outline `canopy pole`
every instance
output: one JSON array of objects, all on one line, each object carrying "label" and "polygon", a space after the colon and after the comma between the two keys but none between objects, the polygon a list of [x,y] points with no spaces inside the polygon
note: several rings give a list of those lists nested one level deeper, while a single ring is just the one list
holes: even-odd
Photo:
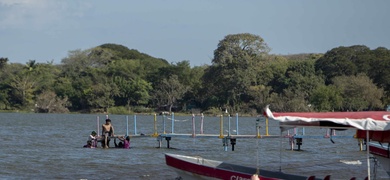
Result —
[{"label": "canopy pole", "polygon": [[369,136],[369,132],[367,129],[366,134],[366,154],[367,158],[366,156],[367,160],[367,176],[368,180],[370,180],[370,159],[369,155],[370,157],[369,153],[370,149],[369,151],[369,138],[370,140]]},{"label": "canopy pole", "polygon": [[279,172],[282,172],[282,149],[281,151],[282,147],[282,128],[280,128],[279,144]]}]

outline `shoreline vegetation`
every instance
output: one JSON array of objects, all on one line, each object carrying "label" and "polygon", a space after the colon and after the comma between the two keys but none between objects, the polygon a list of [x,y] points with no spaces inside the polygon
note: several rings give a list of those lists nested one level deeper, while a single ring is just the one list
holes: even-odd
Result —
[{"label": "shoreline vegetation", "polygon": [[[100,114],[105,115],[109,114],[120,115],[155,115],[160,116],[162,115],[171,116],[173,112],[175,116],[192,116],[193,114],[196,116],[201,116],[202,114],[207,117],[218,117],[222,115],[225,116],[236,116],[236,113],[234,113],[230,114],[225,111],[221,111],[218,109],[214,109],[207,111],[201,112],[198,110],[191,111],[185,112],[176,112],[160,111],[156,111],[153,109],[146,108],[142,108],[143,110],[144,111],[139,111],[140,110],[136,108],[134,109],[130,108],[118,107],[110,107],[112,108],[108,108],[108,112],[103,111],[103,110],[91,112],[83,111],[77,111],[57,113],[58,114]],[[41,112],[37,112],[33,109],[29,109],[31,110],[0,110],[0,113],[37,113],[46,114]],[[240,117],[256,117],[261,114],[238,113],[239,118]],[[134,110],[138,110],[138,111],[134,111]]]},{"label": "shoreline vegetation", "polygon": [[34,60],[30,60],[25,64],[8,62],[8,58],[0,56],[0,112],[72,113],[88,113],[133,114],[131,113],[150,114],[165,112],[173,112],[187,115],[203,113],[205,115],[217,116],[227,112],[247,116],[258,116],[267,104],[274,112],[306,112],[365,111],[384,110],[390,103],[390,50],[384,47],[373,49],[363,45],[355,45],[347,47],[340,46],[323,53],[308,53],[284,55],[270,54],[270,48],[260,36],[247,33],[226,35],[217,45],[210,65],[206,65],[191,67],[189,59],[173,63],[161,58],[157,58],[122,45],[108,43],[85,50],[71,50],[59,65],[52,62],[38,63]]}]

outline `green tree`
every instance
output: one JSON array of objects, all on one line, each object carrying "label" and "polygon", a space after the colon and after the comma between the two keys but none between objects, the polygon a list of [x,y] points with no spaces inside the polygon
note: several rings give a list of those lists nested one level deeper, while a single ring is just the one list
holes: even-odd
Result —
[{"label": "green tree", "polygon": [[187,92],[188,88],[181,83],[179,82],[178,77],[177,75],[172,75],[167,79],[165,78],[155,86],[154,90],[155,90],[153,94],[154,98],[157,102],[156,102],[158,106],[167,106],[170,113],[171,111],[172,113],[172,108],[175,103],[182,98],[185,93]]},{"label": "green tree", "polygon": [[311,97],[310,96],[311,108],[317,111],[329,111],[340,110],[342,107],[342,103],[343,99],[340,92],[338,90],[334,85],[327,85],[329,86],[324,85],[320,85],[314,90],[313,91]]},{"label": "green tree", "polygon": [[66,96],[65,98],[60,98],[52,91],[45,91],[43,92],[37,96],[36,100],[35,109],[36,112],[53,113],[66,113],[70,111],[66,108],[68,104]]},{"label": "green tree", "polygon": [[340,76],[347,76],[356,75],[359,73],[365,73],[367,74],[370,69],[370,65],[372,60],[371,52],[368,47],[359,45],[354,45],[356,46],[334,48],[326,53],[320,58],[316,62],[316,71],[323,74],[325,78],[327,84],[330,84],[333,77]]},{"label": "green tree", "polygon": [[63,88],[67,90],[63,96],[68,97],[72,105],[72,109],[77,110],[90,110],[94,109],[107,108],[113,105],[113,101],[112,99],[117,92],[117,88],[113,82],[112,84],[112,78],[106,75],[107,69],[107,64],[111,63],[113,55],[110,51],[99,48],[93,48],[82,51],[78,50],[70,51],[68,56],[62,60],[62,73],[60,76],[66,84],[66,79],[70,79],[72,89],[64,87]]},{"label": "green tree", "polygon": [[8,62],[8,58],[1,57],[0,60],[0,70],[4,68],[7,64]]},{"label": "green tree", "polygon": [[212,65],[206,70],[203,79],[204,87],[208,89],[204,91],[210,92],[206,96],[211,98],[217,106],[222,106],[227,108],[231,111],[239,112],[242,101],[250,86],[254,83],[256,83],[257,77],[257,73],[256,68],[260,62],[265,56],[269,52],[269,48],[262,38],[259,36],[247,33],[228,35],[220,41],[217,48],[214,52],[214,57],[212,61]]},{"label": "green tree", "polygon": [[116,102],[121,102],[123,99],[129,108],[132,102],[136,105],[146,105],[148,102],[150,98],[149,92],[153,89],[152,88],[151,84],[144,80],[140,78],[130,79],[126,79],[120,76],[116,76],[115,78],[114,76],[114,81],[117,86],[119,90],[119,94],[117,95]]},{"label": "green tree", "polygon": [[9,98],[9,87],[7,83],[7,79],[8,77],[6,72],[4,71],[8,71],[9,68],[7,67],[8,65],[8,58],[0,58],[0,109],[8,109],[10,104],[8,100]]},{"label": "green tree", "polygon": [[373,60],[371,62],[370,69],[367,74],[373,81],[378,87],[383,88],[385,92],[384,103],[386,104],[390,104],[390,50],[387,49],[382,47],[380,47],[372,51]]},{"label": "green tree", "polygon": [[364,74],[360,74],[356,76],[338,76],[333,79],[334,84],[341,93],[341,95],[343,98],[343,110],[356,111],[369,110],[382,109],[383,105],[381,99],[383,96],[383,89],[379,88],[373,83],[371,79]]},{"label": "green tree", "polygon": [[277,104],[275,107],[282,111],[310,111],[309,101],[312,94],[311,94],[316,88],[324,83],[323,79],[316,75],[315,70],[315,60],[297,60],[295,61],[289,61],[288,66],[285,72],[281,74],[271,82],[273,92],[277,93],[278,95],[273,97],[272,102]]},{"label": "green tree", "polygon": [[50,73],[55,72],[55,68],[52,68],[49,64],[47,65],[38,63],[34,60],[29,60],[24,67],[22,64],[13,64],[11,70],[7,72],[7,80],[6,82],[8,87],[10,87],[13,99],[13,103],[18,104],[22,107],[26,108],[34,104],[35,95],[39,93],[43,88],[47,88],[52,86],[51,82],[53,82],[54,76]]}]

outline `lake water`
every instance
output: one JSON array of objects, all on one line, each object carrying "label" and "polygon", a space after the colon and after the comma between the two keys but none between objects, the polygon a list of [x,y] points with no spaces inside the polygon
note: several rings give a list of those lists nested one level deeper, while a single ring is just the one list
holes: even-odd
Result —
[{"label": "lake water", "polygon": [[[321,177],[331,174],[334,179],[348,179],[353,176],[362,179],[367,176],[366,155],[364,151],[359,151],[358,140],[351,138],[333,138],[334,143],[325,138],[309,138],[303,139],[302,151],[290,151],[287,138],[238,139],[234,152],[229,145],[228,151],[224,151],[221,138],[181,138],[173,137],[170,143],[170,149],[166,148],[166,141],[164,140],[161,148],[156,148],[159,142],[153,137],[132,137],[131,142],[131,149],[100,148],[92,149],[82,147],[86,142],[90,132],[97,129],[97,116],[100,120],[99,127],[104,123],[105,115],[65,114],[36,114],[14,113],[0,113],[0,121],[2,125],[0,133],[0,179],[162,179],[173,180],[179,176],[165,164],[164,153],[201,156],[206,158],[277,171],[281,167],[283,172],[304,175],[314,175]],[[154,134],[154,116],[137,115],[137,133]],[[256,134],[256,117],[239,117],[238,134]],[[192,130],[192,121],[190,116],[175,116],[174,132],[190,134]],[[220,117],[205,117],[203,130],[205,134],[219,134]],[[126,134],[126,115],[109,115],[115,130],[115,134]],[[325,135],[327,129],[314,128],[310,129],[306,128],[304,132],[308,135]],[[276,135],[280,134],[276,121],[270,121],[270,135]],[[164,120],[162,116],[157,116],[157,128],[159,134],[164,131]],[[129,114],[129,134],[134,134],[134,116]],[[376,179],[389,179],[388,175],[379,167]],[[171,118],[165,118],[165,127],[166,133],[171,133]],[[355,134],[353,130],[339,131],[336,135],[351,136]],[[231,120],[231,132],[233,136],[237,130],[235,116]],[[200,127],[200,117],[196,117],[196,132],[199,133]],[[224,117],[224,134],[228,128],[228,118]],[[261,128],[261,134],[265,134],[265,129]],[[265,123],[261,122],[263,128]]]}]

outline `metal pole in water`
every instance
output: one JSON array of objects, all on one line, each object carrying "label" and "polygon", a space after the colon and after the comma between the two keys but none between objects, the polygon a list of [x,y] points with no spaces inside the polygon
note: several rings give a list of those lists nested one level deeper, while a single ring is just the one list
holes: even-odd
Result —
[{"label": "metal pole in water", "polygon": [[134,116],[134,135],[138,134],[137,133],[137,119],[135,114]]},{"label": "metal pole in water", "polygon": [[154,114],[154,130],[153,137],[157,137],[158,136],[157,129],[157,123],[156,125],[157,119],[156,114]]},{"label": "metal pole in water", "polygon": [[172,112],[171,117],[172,122],[170,123],[172,124],[171,127],[171,133],[174,133],[174,112]]},{"label": "metal pole in water", "polygon": [[257,138],[261,138],[260,132],[259,119],[256,121],[256,130]]},{"label": "metal pole in water", "polygon": [[192,133],[192,137],[193,137],[197,136],[195,134],[195,116],[196,115],[192,114],[192,126],[193,132]]},{"label": "metal pole in water", "polygon": [[220,115],[220,133],[219,138],[223,138],[224,137],[223,132],[223,115]]},{"label": "metal pole in water", "polygon": [[166,126],[165,119],[165,115],[164,113],[162,117],[163,119],[163,134],[166,134]]},{"label": "metal pole in water", "polygon": [[229,113],[228,115],[228,136],[230,136],[231,125],[230,120],[231,122],[231,117]]},{"label": "metal pole in water", "polygon": [[202,112],[201,115],[201,121],[200,134],[203,134],[203,126],[204,116]]},{"label": "metal pole in water", "polygon": [[97,134],[99,135],[100,134],[99,129],[99,123],[100,125],[99,120],[99,116],[97,116]]},{"label": "metal pole in water", "polygon": [[238,113],[236,113],[236,135],[240,134],[239,133],[239,129],[238,120]]},{"label": "metal pole in water", "polygon": [[269,127],[268,121],[268,117],[266,117],[266,136],[269,136],[268,126]]},{"label": "metal pole in water", "polygon": [[128,116],[126,116],[126,135],[127,137],[129,133],[128,132]]}]

